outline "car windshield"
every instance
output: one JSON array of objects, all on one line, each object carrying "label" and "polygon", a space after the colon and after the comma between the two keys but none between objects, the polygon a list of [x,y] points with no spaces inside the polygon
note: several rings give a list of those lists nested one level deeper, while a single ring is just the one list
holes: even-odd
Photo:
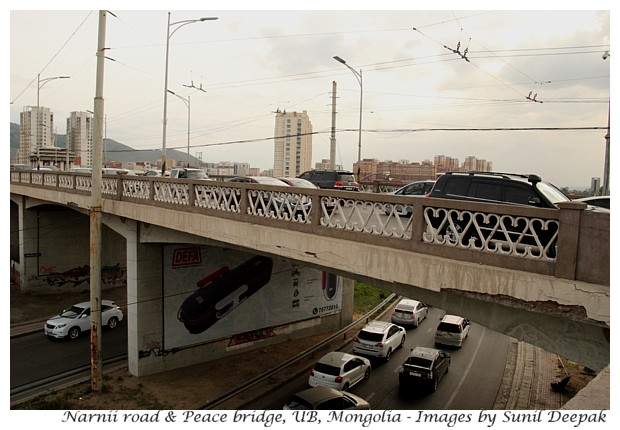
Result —
[{"label": "car windshield", "polygon": [[537,182],[536,187],[551,203],[556,204],[560,202],[570,201],[570,199],[560,190],[556,187],[548,183],[542,182]]},{"label": "car windshield", "polygon": [[67,310],[65,310],[59,315],[62,317],[74,319],[78,317],[84,310],[84,308],[82,308],[75,306],[73,306]]},{"label": "car windshield", "polygon": [[340,373],[340,368],[328,364],[322,363],[317,363],[314,367],[314,371],[317,372],[333,376],[338,376]]},{"label": "car windshield", "polygon": [[197,171],[186,171],[185,173],[185,177],[191,179],[208,179],[208,177],[204,171],[200,170],[195,170]]}]

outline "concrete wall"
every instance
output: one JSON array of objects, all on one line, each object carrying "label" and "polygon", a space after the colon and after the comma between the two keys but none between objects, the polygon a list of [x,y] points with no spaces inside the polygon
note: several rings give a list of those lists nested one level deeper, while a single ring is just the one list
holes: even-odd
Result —
[{"label": "concrete wall", "polygon": [[[90,287],[89,217],[79,211],[48,204],[39,204],[29,205],[25,199],[21,202],[11,202],[11,235],[12,255],[16,274],[15,281],[23,292],[46,293],[88,291]],[[125,239],[103,225],[102,248],[102,289],[126,284],[126,256]]]}]

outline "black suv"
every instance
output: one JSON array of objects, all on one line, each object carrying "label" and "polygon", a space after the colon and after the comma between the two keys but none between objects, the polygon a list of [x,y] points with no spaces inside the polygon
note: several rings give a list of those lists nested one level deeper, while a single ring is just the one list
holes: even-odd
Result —
[{"label": "black suv", "polygon": [[532,174],[528,175],[492,172],[448,172],[439,177],[429,195],[431,197],[450,199],[467,200],[489,203],[494,203],[520,205],[526,205],[547,208],[557,208],[556,203],[571,200],[552,184],[545,182],[538,176]]},{"label": "black suv", "polygon": [[360,191],[360,186],[352,172],[343,170],[311,170],[302,173],[297,177],[307,180],[320,188],[353,191]]},{"label": "black suv", "polygon": [[[545,224],[541,222],[530,223],[524,218],[516,218],[513,222],[503,221],[499,217],[464,211],[459,214],[455,211],[440,209],[429,213],[429,222],[439,240],[446,240],[454,245],[459,244],[464,247],[500,246],[503,250],[516,249],[520,252],[528,252],[549,258],[554,258],[558,231],[557,223]],[[528,206],[557,209],[557,203],[571,200],[555,186],[532,174],[528,175],[493,172],[472,172],[448,172],[439,177],[428,197],[510,205]]]}]

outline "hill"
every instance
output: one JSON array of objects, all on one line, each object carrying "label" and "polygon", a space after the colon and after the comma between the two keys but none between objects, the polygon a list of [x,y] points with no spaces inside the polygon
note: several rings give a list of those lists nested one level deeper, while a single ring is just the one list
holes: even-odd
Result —
[{"label": "hill", "polygon": [[[162,153],[161,149],[147,150],[136,150],[124,144],[108,138],[105,138],[103,142],[104,150],[104,157],[106,161],[113,161],[121,163],[143,161],[147,161],[153,163],[157,163],[161,158]],[[17,151],[19,147],[21,125],[14,123],[10,123],[10,159],[13,163]],[[168,159],[174,159],[180,161],[187,161],[187,153],[172,149],[167,149],[167,155]],[[66,148],[66,135],[56,134],[56,146],[62,148]],[[190,164],[194,166],[200,165],[200,160],[190,155]]]}]

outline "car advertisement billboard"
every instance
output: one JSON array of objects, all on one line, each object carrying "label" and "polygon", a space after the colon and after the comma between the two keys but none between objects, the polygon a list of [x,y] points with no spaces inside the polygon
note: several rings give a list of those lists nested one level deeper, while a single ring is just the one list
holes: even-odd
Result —
[{"label": "car advertisement billboard", "polygon": [[166,348],[181,347],[231,337],[231,343],[272,335],[280,328],[294,322],[340,312],[342,305],[341,281],[339,277],[294,263],[245,252],[217,247],[189,245],[166,245],[164,249],[164,320]]}]

